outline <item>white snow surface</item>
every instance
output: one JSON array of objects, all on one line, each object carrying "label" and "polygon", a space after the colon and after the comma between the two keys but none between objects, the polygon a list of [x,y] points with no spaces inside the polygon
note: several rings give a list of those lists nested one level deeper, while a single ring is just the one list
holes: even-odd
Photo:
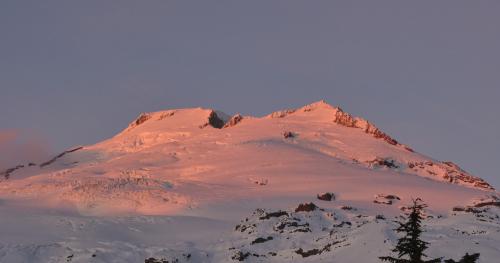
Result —
[{"label": "white snow surface", "polygon": [[[246,116],[232,117],[210,109],[181,109],[142,114],[118,135],[97,144],[71,149],[46,165],[26,165],[11,172],[0,180],[0,262],[141,262],[150,257],[176,262],[236,262],[236,256],[246,255],[245,262],[380,262],[377,257],[391,255],[390,251],[397,239],[394,220],[414,198],[422,198],[427,204],[424,239],[431,243],[428,256],[459,259],[465,252],[481,254],[479,262],[496,262],[500,256],[499,194],[483,180],[464,171],[451,162],[442,162],[413,151],[406,145],[392,142],[372,124],[363,119],[350,116],[339,108],[320,101],[298,109],[278,111],[262,118]],[[319,208],[311,212],[293,212],[299,203],[314,202]],[[227,124],[222,129],[211,127],[210,115]],[[317,195],[326,192],[335,193],[332,201],[317,200]],[[265,214],[285,210],[286,215],[262,219]],[[318,250],[315,255],[303,257],[297,251],[309,251]],[[394,195],[400,199],[390,199],[387,195]]]}]

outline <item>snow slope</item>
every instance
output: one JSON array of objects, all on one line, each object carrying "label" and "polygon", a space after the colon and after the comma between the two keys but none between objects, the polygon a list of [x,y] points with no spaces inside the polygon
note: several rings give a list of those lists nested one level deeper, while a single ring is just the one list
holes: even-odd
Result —
[{"label": "snow slope", "polygon": [[[210,109],[181,109],[142,114],[124,130],[112,138],[94,145],[72,148],[41,164],[22,164],[4,172],[0,185],[0,262],[143,262],[148,256],[183,262],[233,262],[243,256],[247,262],[377,262],[377,256],[387,255],[396,238],[391,229],[395,227],[392,220],[412,198],[419,197],[429,204],[428,232],[425,237],[436,245],[430,249],[429,255],[458,258],[466,252],[481,252],[481,262],[493,262],[500,254],[500,225],[497,192],[485,181],[466,172],[454,163],[438,161],[417,152],[397,141],[366,120],[352,116],[338,108],[321,101],[296,109],[279,111],[261,118],[237,115],[232,117]],[[297,204],[312,201],[321,208],[311,212],[293,212]],[[317,200],[316,195],[324,192],[333,192],[336,198],[332,202]],[[267,212],[286,210],[287,216],[259,219]],[[305,257],[300,254],[307,251],[322,252]],[[245,231],[235,230],[236,225],[247,225]],[[310,231],[294,227],[307,224]],[[391,199],[386,195],[395,195],[399,199]],[[283,229],[276,228],[285,223]]]}]

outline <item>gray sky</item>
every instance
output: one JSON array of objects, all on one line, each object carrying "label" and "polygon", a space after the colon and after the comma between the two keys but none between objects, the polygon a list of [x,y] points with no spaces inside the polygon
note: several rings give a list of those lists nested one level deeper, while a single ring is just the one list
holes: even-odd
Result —
[{"label": "gray sky", "polygon": [[197,1],[38,1],[2,0],[0,6],[0,140],[14,133],[20,133],[17,144],[29,150],[31,142],[39,152],[55,152],[77,144],[90,144],[112,136],[123,128],[141,112],[171,108],[199,106],[211,107],[230,113],[262,115],[281,108],[300,106],[321,99],[342,107],[349,112],[367,118],[397,139],[421,152],[439,159],[455,161],[468,170],[500,187],[500,181],[497,166],[500,160],[500,103],[500,1]]}]

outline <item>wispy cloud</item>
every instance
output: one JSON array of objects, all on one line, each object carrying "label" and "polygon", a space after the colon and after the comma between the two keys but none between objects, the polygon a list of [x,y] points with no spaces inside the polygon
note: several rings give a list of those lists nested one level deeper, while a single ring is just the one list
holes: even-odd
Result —
[{"label": "wispy cloud", "polygon": [[39,162],[50,156],[50,148],[47,142],[39,135],[30,132],[15,130],[0,130],[0,170],[13,166],[30,162]]},{"label": "wispy cloud", "polygon": [[16,131],[12,130],[0,130],[0,150],[4,143],[5,144],[11,141],[14,141],[17,135]]}]

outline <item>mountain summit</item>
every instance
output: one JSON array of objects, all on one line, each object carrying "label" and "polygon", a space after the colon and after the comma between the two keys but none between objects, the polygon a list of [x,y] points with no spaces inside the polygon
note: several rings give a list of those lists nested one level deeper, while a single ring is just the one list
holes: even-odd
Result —
[{"label": "mountain summit", "polygon": [[[271,185],[288,185],[299,188],[298,182],[331,181],[337,186],[347,176],[349,181],[366,183],[374,180],[379,183],[374,175],[382,173],[393,176],[383,180],[387,187],[394,183],[402,193],[423,181],[436,186],[427,179],[445,184],[452,184],[489,191],[494,189],[487,182],[468,173],[452,162],[441,162],[416,152],[409,147],[400,143],[363,118],[353,116],[339,108],[330,105],[323,100],[295,109],[280,110],[260,118],[240,115],[230,116],[219,111],[201,108],[168,110],[141,114],[123,131],[111,139],[92,145],[69,150],[50,161],[38,166],[11,170],[0,185],[2,195],[11,198],[32,198],[70,201],[84,211],[102,212],[100,208],[109,206],[143,213],[161,213],[213,201],[210,197],[214,190],[206,184],[217,182],[221,191],[231,193],[234,189],[250,191],[248,181],[267,182]],[[282,194],[272,190],[265,195]],[[197,191],[189,191],[187,185]]]},{"label": "mountain summit", "polygon": [[[498,235],[500,196],[487,182],[468,173],[452,162],[435,160],[404,145],[367,120],[352,115],[322,100],[296,109],[281,110],[262,117],[236,115],[230,116],[217,110],[200,108],[168,110],[141,114],[116,136],[96,144],[71,148],[42,163],[20,164],[3,172],[0,184],[0,231],[24,244],[0,245],[0,254],[20,258],[38,258],[41,263],[62,257],[65,261],[88,262],[92,257],[101,262],[139,262],[146,257],[157,255],[170,258],[170,262],[300,262],[307,257],[310,262],[330,262],[332,256],[335,262],[374,262],[395,238],[388,231],[394,227],[388,218],[398,216],[415,197],[423,198],[429,206],[426,216],[434,219],[430,233],[441,256],[453,257],[455,247],[472,248],[486,259],[498,258]],[[27,241],[22,239],[26,235],[25,229],[36,229]],[[366,253],[358,253],[367,244]],[[481,246],[479,242],[491,245]]]}]

